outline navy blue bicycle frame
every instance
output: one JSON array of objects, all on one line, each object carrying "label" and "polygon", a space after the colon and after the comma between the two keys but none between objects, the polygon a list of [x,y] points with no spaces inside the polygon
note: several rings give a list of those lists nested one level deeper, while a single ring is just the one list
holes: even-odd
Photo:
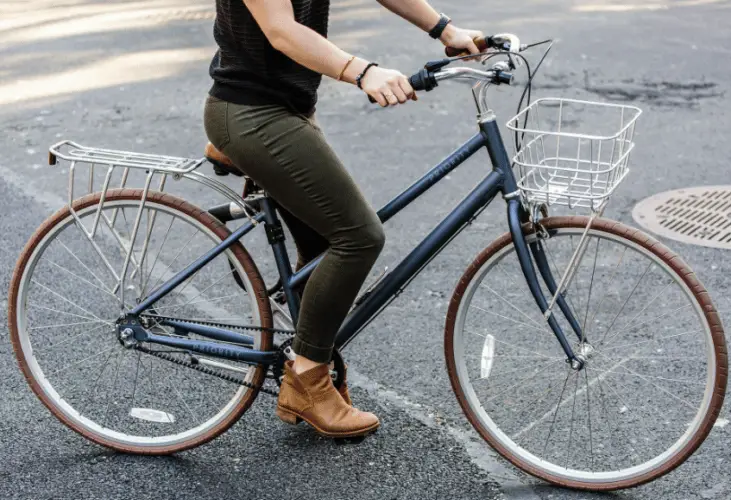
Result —
[{"label": "navy blue bicycle frame", "polygon": [[[383,309],[389,305],[433,258],[501,193],[506,201],[509,227],[524,277],[537,304],[544,316],[549,306],[539,282],[534,261],[549,292],[555,295],[557,286],[544,254],[541,241],[537,238],[529,244],[524,235],[522,226],[527,219],[519,199],[517,183],[495,117],[480,121],[480,129],[477,134],[381,209],[377,215],[385,223],[481,149],[486,148],[492,163],[492,170],[422,242],[374,287],[358,299],[355,306],[342,325],[336,337],[335,347],[340,350],[358,335]],[[134,328],[136,339],[244,362],[270,364],[276,361],[276,351],[258,351],[253,349],[253,337],[219,328],[188,323],[183,319],[165,323],[184,335],[191,332],[214,340],[205,341],[154,334],[140,327]],[[296,325],[299,312],[300,298],[297,292],[305,283],[321,259],[316,259],[297,272],[293,272],[287,254],[281,226],[274,201],[265,197],[260,204],[261,211],[253,218],[258,223],[263,223],[267,231],[292,319]],[[154,291],[130,312],[130,317],[137,317],[252,230],[257,224],[248,222],[236,230],[226,239]],[[555,316],[552,312],[546,320],[570,361],[576,360],[572,348]],[[559,294],[556,302],[575,334],[581,339],[582,332],[563,295]]]}]

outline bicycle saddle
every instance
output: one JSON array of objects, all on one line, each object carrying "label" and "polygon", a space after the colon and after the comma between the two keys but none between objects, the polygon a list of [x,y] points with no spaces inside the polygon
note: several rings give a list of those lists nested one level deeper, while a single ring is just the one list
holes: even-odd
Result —
[{"label": "bicycle saddle", "polygon": [[215,174],[221,176],[226,176],[230,174],[240,177],[245,176],[226,155],[217,149],[214,145],[209,142],[205,148],[204,155],[206,158],[213,166]]}]

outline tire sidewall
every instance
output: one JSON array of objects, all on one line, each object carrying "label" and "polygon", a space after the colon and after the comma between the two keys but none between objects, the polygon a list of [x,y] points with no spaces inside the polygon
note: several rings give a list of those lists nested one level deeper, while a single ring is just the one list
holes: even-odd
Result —
[{"label": "tire sidewall", "polygon": [[[592,223],[593,230],[625,238],[644,248],[666,263],[687,286],[701,306],[713,338],[716,355],[716,384],[711,398],[710,409],[693,438],[677,453],[659,467],[639,476],[620,481],[601,483],[577,481],[555,476],[535,467],[509,451],[482,423],[470,406],[459,381],[457,366],[454,356],[454,333],[459,310],[468,287],[482,267],[497,253],[513,242],[510,233],[505,233],[482,251],[465,272],[456,287],[449,305],[445,326],[445,358],[450,382],[461,408],[473,427],[487,443],[503,457],[521,470],[553,484],[574,489],[598,491],[608,491],[633,487],[649,482],[673,470],[685,461],[702,443],[710,432],[723,404],[726,390],[728,369],[726,344],[722,324],[708,293],[685,262],[657,240],[642,232],[612,220],[597,218]],[[542,226],[549,230],[562,228],[585,229],[589,222],[589,217],[572,216],[568,217],[549,217],[541,221]],[[524,234],[534,234],[534,227],[530,224],[524,224],[523,228]]]},{"label": "tire sidewall", "polygon": [[[148,455],[164,455],[179,452],[199,446],[215,438],[230,428],[252,405],[258,394],[258,390],[248,390],[228,415],[208,431],[190,440],[166,446],[135,446],[125,445],[89,431],[67,416],[48,396],[32,374],[21,343],[17,319],[19,294],[22,279],[35,249],[56,226],[63,223],[72,215],[67,205],[45,220],[27,242],[17,262],[10,282],[8,298],[8,319],[11,341],[20,368],[32,390],[45,406],[65,425],[89,440],[101,445],[121,452]],[[246,273],[255,294],[262,327],[273,328],[272,312],[263,279],[251,256],[238,241],[230,249]],[[231,234],[227,227],[205,211],[181,199],[167,193],[148,191],[147,200],[170,208],[198,221],[222,240]],[[141,200],[143,193],[142,189],[111,189],[106,192],[105,202]],[[94,193],[73,201],[72,208],[76,213],[98,203],[103,193]],[[251,382],[257,386],[264,382],[267,368],[259,366]],[[266,351],[272,349],[272,334],[262,335],[261,350]]]}]

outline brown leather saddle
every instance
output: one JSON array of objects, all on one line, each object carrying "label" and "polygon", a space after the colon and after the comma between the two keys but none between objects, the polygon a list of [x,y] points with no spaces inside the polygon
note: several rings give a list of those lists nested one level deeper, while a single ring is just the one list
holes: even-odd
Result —
[{"label": "brown leather saddle", "polygon": [[233,161],[209,142],[205,148],[204,155],[208,161],[212,164],[215,174],[219,176],[226,176],[230,174],[239,177],[244,177],[245,182],[244,184],[243,197],[245,198],[251,194],[264,192],[251,178],[250,178],[243,173],[233,162]]}]

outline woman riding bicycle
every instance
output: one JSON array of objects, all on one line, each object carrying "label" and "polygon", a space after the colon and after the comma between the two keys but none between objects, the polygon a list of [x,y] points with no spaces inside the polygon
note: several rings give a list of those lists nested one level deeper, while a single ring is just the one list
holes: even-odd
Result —
[{"label": "woman riding bicycle", "polygon": [[[313,115],[322,74],[358,87],[385,108],[417,99],[407,78],[398,71],[387,69],[347,53],[327,40],[329,0],[218,0],[214,32],[219,48],[209,68],[214,83],[205,107],[205,129],[212,145],[209,152],[219,158],[244,172],[276,200],[298,249],[298,269],[325,251],[325,256],[304,288],[296,336],[293,345],[297,360],[287,363],[276,412],[285,422],[294,423],[303,420],[328,437],[349,437],[367,434],[380,426],[377,416],[352,408],[346,384],[338,392],[328,373],[336,334],[385,243],[385,237],[379,219],[326,140]],[[482,32],[456,28],[445,15],[438,14],[425,0],[378,0],[382,5],[441,41],[445,46],[480,53],[473,40]]]}]

